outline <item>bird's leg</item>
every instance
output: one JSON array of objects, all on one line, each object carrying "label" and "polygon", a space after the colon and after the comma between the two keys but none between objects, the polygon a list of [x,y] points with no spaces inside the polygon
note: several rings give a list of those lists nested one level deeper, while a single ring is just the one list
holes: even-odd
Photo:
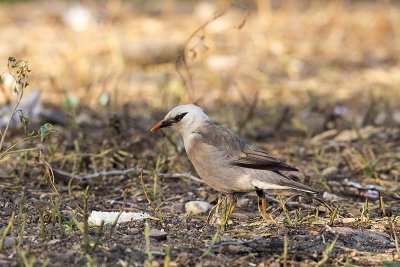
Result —
[{"label": "bird's leg", "polygon": [[[229,219],[235,208],[236,207],[237,199],[236,195],[231,195],[225,196],[227,195],[223,195],[219,197],[218,202],[215,206],[211,209],[207,218],[207,223],[209,223],[211,219],[212,215],[216,212],[217,214],[221,206],[221,228],[224,229],[229,220]],[[228,206],[228,198],[229,200],[229,209]]]},{"label": "bird's leg", "polygon": [[222,198],[221,205],[221,228],[224,230],[226,226],[227,222],[227,214],[228,216],[227,209],[227,197],[225,194]]},{"label": "bird's leg", "polygon": [[237,196],[235,195],[229,195],[229,204],[230,202],[228,213],[227,219],[228,221],[234,211],[236,207],[237,201]]},{"label": "bird's leg", "polygon": [[229,202],[229,206],[228,213],[226,220],[229,221],[229,219],[234,211],[237,203],[237,196],[233,194],[232,195],[228,195]]},{"label": "bird's leg", "polygon": [[217,203],[210,211],[207,218],[207,224],[209,224],[212,216],[216,211],[218,214],[218,209],[222,202],[221,203],[222,197],[221,195],[218,199],[218,202]]},{"label": "bird's leg", "polygon": [[257,190],[256,191],[256,192],[258,196],[258,202],[261,198],[261,210],[262,216],[265,221],[267,220],[266,205],[266,199],[264,191],[261,189]]}]

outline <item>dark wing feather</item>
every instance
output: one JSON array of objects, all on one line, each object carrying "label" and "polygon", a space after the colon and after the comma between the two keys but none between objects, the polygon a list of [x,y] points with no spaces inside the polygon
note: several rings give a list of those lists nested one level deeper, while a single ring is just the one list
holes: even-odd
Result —
[{"label": "dark wing feather", "polygon": [[226,151],[227,155],[232,159],[232,165],[247,168],[272,171],[297,171],[299,170],[284,163],[263,150],[248,143],[241,135],[229,129],[221,127],[209,121],[206,127],[202,127],[202,131],[198,132],[203,138],[203,142],[218,148],[220,150]]},{"label": "dark wing feather", "polygon": [[290,166],[281,161],[270,154],[258,148],[248,144],[242,153],[241,152],[240,158],[234,161],[232,165],[248,168],[264,170],[275,171],[298,171],[298,169]]},{"label": "dark wing feather", "polygon": [[247,143],[242,136],[235,132],[229,129],[225,128],[213,123],[213,122],[209,121],[205,126],[201,128],[196,132],[202,136],[202,142],[206,143],[213,146],[219,150],[226,152],[228,157],[234,159],[238,158],[242,150],[246,147]]},{"label": "dark wing feather", "polygon": [[290,177],[290,175],[288,176],[284,174],[279,171],[273,171],[276,173],[286,178],[285,180],[281,180],[280,183],[280,185],[287,186],[287,187],[295,189],[301,191],[313,194],[318,194],[319,192],[319,191],[310,187],[295,181]]},{"label": "dark wing feather", "polygon": [[221,155],[230,161],[230,164],[241,167],[246,168],[270,171],[278,174],[280,178],[273,177],[269,177],[268,183],[272,182],[278,185],[286,186],[293,189],[310,193],[317,193],[317,191],[307,186],[292,180],[290,173],[300,173],[297,169],[288,165],[261,149],[250,144],[239,134],[229,129],[224,128],[215,124],[210,121],[205,125],[197,130],[196,133],[200,135],[202,139],[201,141],[213,147],[218,151],[222,152]]}]

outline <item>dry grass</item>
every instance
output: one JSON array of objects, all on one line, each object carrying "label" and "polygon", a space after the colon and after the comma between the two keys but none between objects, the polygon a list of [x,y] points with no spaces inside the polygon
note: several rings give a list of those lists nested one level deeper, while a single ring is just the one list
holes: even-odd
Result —
[{"label": "dry grass", "polygon": [[[284,101],[288,106],[308,102],[310,95],[324,96],[322,101],[328,102],[329,96],[334,96],[336,101],[357,100],[350,103],[366,108],[371,96],[384,99],[398,108],[395,97],[399,97],[399,72],[397,66],[400,43],[399,34],[396,27],[400,20],[400,9],[383,1],[372,4],[350,4],[343,1],[304,3],[297,1],[292,3],[284,3],[271,10],[256,10],[250,5],[245,9],[234,7],[228,8],[225,14],[208,25],[192,41],[187,52],[188,65],[193,75],[195,94],[194,99],[210,109],[223,98],[227,103],[242,102],[243,94],[251,102],[251,96],[259,91],[259,101],[265,105]],[[226,9],[200,4],[178,4],[168,12],[159,7],[145,8],[111,0],[107,5],[88,6],[93,15],[86,31],[77,32],[63,22],[63,15],[69,4],[61,2],[49,4],[39,3],[3,4],[1,10],[2,39],[0,54],[0,66],[5,66],[9,54],[28,59],[34,72],[31,82],[34,87],[42,90],[49,101],[60,104],[68,95],[78,98],[82,104],[98,105],[98,97],[105,92],[109,93],[115,106],[129,101],[146,101],[152,105],[165,109],[188,97],[175,70],[173,55],[166,58],[167,64],[154,64],[143,69],[143,64],[157,62],[156,53],[162,50],[168,55],[168,46],[180,47],[197,27],[213,16],[213,7],[218,13]],[[192,58],[195,50],[197,58]]]}]

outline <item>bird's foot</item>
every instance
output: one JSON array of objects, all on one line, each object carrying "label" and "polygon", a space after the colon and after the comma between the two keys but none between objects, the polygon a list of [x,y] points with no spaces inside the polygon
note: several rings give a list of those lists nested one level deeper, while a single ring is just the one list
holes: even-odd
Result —
[{"label": "bird's foot", "polygon": [[[237,199],[236,196],[228,196],[224,195],[220,197],[219,196],[218,203],[211,209],[207,218],[207,223],[210,224],[216,224],[221,225],[221,229],[225,231],[226,225],[234,223],[230,220],[230,218],[236,206]],[[219,214],[219,212],[220,207],[221,208],[221,212]],[[229,206],[228,208],[228,204],[229,202]]]},{"label": "bird's foot", "polygon": [[227,196],[223,196],[221,202],[221,226],[222,230],[224,230],[226,229],[226,225],[229,219],[228,217],[229,213],[229,211],[227,207],[228,201],[228,200]]},{"label": "bird's foot", "polygon": [[206,220],[207,224],[215,224],[213,223],[212,223],[216,214],[218,214],[219,207],[220,207],[222,202],[221,198],[223,197],[219,197],[218,200],[217,204],[213,207],[212,208],[209,213]]},{"label": "bird's foot", "polygon": [[[266,201],[265,195],[262,195],[264,196],[258,198],[258,210],[260,211],[262,218],[263,222],[268,223],[272,222],[272,223],[276,224],[278,222],[273,218],[271,213],[267,214],[267,210]],[[260,204],[261,201],[261,206]]]}]

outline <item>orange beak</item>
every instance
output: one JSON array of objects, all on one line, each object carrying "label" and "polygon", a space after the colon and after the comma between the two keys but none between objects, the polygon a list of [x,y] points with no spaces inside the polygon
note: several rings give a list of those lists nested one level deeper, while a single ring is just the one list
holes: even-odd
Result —
[{"label": "orange beak", "polygon": [[151,132],[154,132],[162,128],[162,124],[164,123],[164,120],[162,120],[160,121],[154,125],[151,129]]}]

